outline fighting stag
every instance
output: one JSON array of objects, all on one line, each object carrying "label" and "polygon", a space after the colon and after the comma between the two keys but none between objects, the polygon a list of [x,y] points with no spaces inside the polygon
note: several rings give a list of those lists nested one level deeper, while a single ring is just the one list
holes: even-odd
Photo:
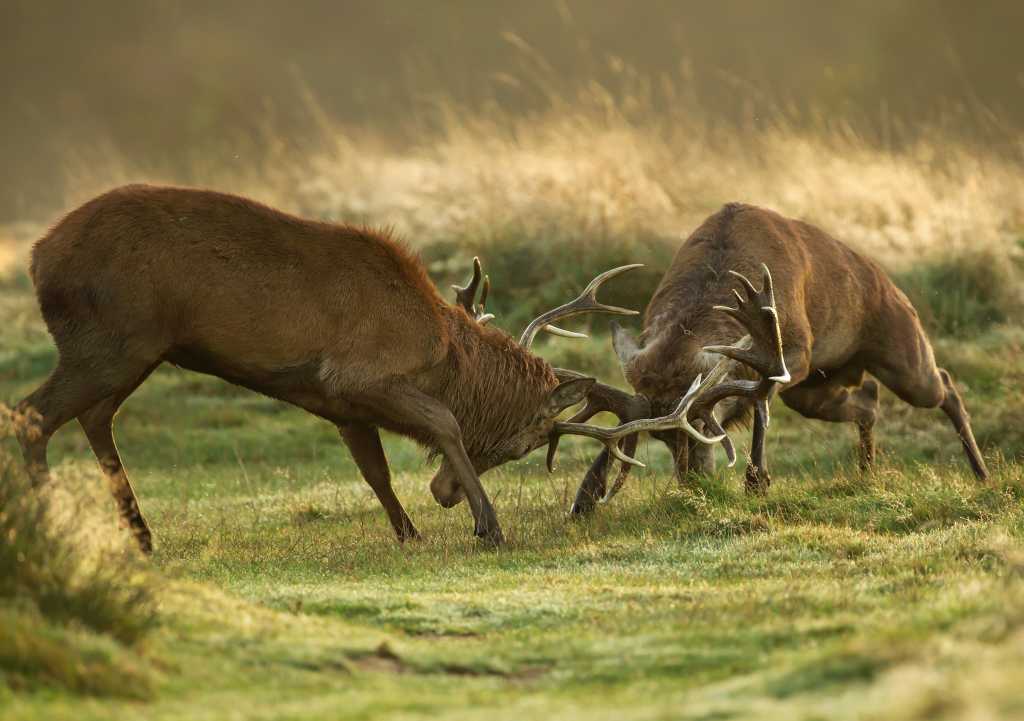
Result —
[{"label": "fighting stag", "polygon": [[[111,422],[122,403],[164,362],[213,376],[299,407],[334,424],[401,541],[419,535],[395,494],[379,434],[380,428],[411,437],[443,458],[430,488],[442,506],[468,499],[476,535],[496,544],[504,540],[497,517],[478,476],[547,443],[560,412],[585,400],[598,385],[592,378],[554,369],[529,349],[539,330],[565,334],[551,323],[581,313],[636,314],[597,302],[596,293],[603,282],[638,266],[626,266],[603,273],[576,300],[541,316],[527,327],[520,342],[487,324],[486,297],[475,303],[481,272],[476,262],[473,282],[457,291],[457,305],[445,303],[417,257],[388,235],[356,227],[309,221],[239,197],[204,190],[136,185],[112,190],[70,212],[34,245],[30,271],[42,314],[60,355],[50,378],[18,405],[20,443],[30,475],[38,485],[48,479],[47,444],[56,430],[74,418],[80,423],[116,498],[122,518],[144,551],[151,551],[152,539],[114,442]],[[685,417],[662,423],[663,427],[684,427]]]},{"label": "fighting stag", "polygon": [[[785,404],[808,418],[856,424],[859,434],[860,468],[869,469],[875,458],[874,426],[877,418],[879,381],[915,408],[941,408],[955,428],[974,474],[983,481],[989,475],[974,437],[966,410],[949,372],[936,366],[933,351],[913,306],[879,266],[816,227],[761,208],[732,203],[707,219],[683,244],[655,292],[645,314],[643,333],[638,340],[614,325],[613,344],[636,396],[621,393],[603,398],[603,410],[619,409],[629,419],[657,413],[669,406],[699,373],[716,386],[707,395],[707,407],[695,402],[689,416],[702,421],[704,433],[716,434],[753,416],[753,434],[745,481],[749,491],[761,492],[770,484],[764,449],[769,403],[776,390]],[[784,366],[763,371],[761,381],[745,377],[751,351],[722,346],[745,331],[749,337],[738,346],[762,343],[772,331],[765,323],[757,324],[751,310],[774,308],[776,296],[780,302],[777,312]],[[683,483],[688,472],[713,468],[712,448],[674,430],[658,430],[652,435],[667,444],[674,457],[678,479]],[[620,488],[630,467],[624,464],[611,490],[605,481],[614,452],[607,448],[593,463],[579,489],[573,509],[576,514],[590,512],[597,501]],[[764,270],[764,287],[758,292],[744,276],[765,263],[775,280]],[[723,424],[709,411],[724,393],[734,397],[722,405]],[[736,298],[740,308],[709,312]],[[725,441],[730,460],[736,458],[730,444]],[[737,279],[747,299],[735,291]],[[635,446],[635,435],[622,442]],[[729,394],[730,387],[746,389]]]}]

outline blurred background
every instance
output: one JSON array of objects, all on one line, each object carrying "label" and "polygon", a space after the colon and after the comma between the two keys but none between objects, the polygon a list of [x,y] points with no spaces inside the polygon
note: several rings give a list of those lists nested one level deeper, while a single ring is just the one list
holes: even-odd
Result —
[{"label": "blurred background", "polygon": [[300,148],[320,132],[323,119],[401,147],[443,137],[449,115],[501,114],[507,121],[553,110],[557,101],[601,91],[620,111],[693,115],[736,132],[763,129],[783,120],[800,129],[840,128],[878,145],[898,148],[937,128],[957,138],[1004,152],[1024,123],[1024,4],[1010,0],[906,0],[827,3],[804,0],[693,2],[682,0],[529,0],[513,3],[442,0],[429,2],[184,0],[92,1],[6,0],[0,5],[0,156],[4,161],[0,219],[48,218],[63,207],[79,179],[68,167],[114,161],[185,182],[206,180],[210,167],[247,172],[267,158],[269,137]]}]

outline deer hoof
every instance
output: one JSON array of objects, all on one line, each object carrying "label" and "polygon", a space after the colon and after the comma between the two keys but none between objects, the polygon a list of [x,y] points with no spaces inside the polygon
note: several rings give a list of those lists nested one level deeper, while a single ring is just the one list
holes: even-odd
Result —
[{"label": "deer hoof", "polygon": [[495,525],[490,527],[476,527],[474,535],[487,545],[493,547],[497,547],[502,545],[506,542],[499,526]]},{"label": "deer hoof", "polygon": [[153,546],[151,533],[147,527],[143,529],[133,529],[133,533],[141,551],[144,555],[149,556],[153,554]]},{"label": "deer hoof", "polygon": [[753,466],[748,466],[745,473],[745,489],[748,494],[761,495],[765,494],[772,481],[767,471]]}]

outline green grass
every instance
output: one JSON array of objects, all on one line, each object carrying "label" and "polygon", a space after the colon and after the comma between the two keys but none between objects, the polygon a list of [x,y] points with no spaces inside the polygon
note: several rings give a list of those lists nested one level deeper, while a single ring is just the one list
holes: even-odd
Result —
[{"label": "green grass", "polygon": [[[949,335],[937,338],[937,353],[966,386],[965,397],[995,473],[992,482],[980,486],[970,477],[952,431],[938,412],[914,411],[885,396],[879,469],[866,479],[854,471],[852,429],[802,420],[776,403],[768,445],[774,483],[766,497],[746,497],[738,470],[726,469],[683,490],[671,480],[665,451],[651,443],[640,449],[650,468],[634,474],[623,493],[585,522],[569,520],[565,513],[593,446],[580,439],[567,439],[556,474],[545,473],[541,453],[483,477],[510,540],[506,548],[489,552],[475,544],[466,507],[444,511],[427,492],[430,471],[422,451],[402,439],[385,439],[397,490],[425,538],[401,547],[331,427],[307,415],[209,378],[163,368],[128,401],[117,422],[118,442],[156,539],[156,553],[142,582],[156,604],[156,622],[135,627],[130,603],[134,563],[124,550],[99,598],[108,614],[66,613],[75,603],[45,604],[25,591],[0,600],[0,717],[13,719],[200,718],[457,718],[716,719],[1024,717],[1019,687],[1024,675],[1024,480],[1019,326],[990,322],[966,343]],[[55,357],[22,278],[0,285],[0,398],[15,402],[44,377]],[[106,497],[80,429],[70,424],[50,445],[58,486],[67,493]],[[619,381],[606,336],[585,343],[557,342],[540,346],[552,359]],[[100,503],[84,545],[130,542]],[[0,454],[15,455],[15,443],[0,439]]]}]

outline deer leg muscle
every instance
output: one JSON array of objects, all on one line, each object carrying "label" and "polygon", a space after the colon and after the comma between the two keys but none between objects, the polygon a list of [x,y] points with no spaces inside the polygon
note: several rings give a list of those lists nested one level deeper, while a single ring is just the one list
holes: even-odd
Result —
[{"label": "deer leg muscle", "polygon": [[988,479],[988,472],[971,428],[967,411],[951,377],[947,371],[936,366],[931,345],[913,318],[895,316],[891,323],[904,333],[907,339],[902,348],[903,352],[877,358],[867,369],[902,400],[918,408],[933,408],[940,407],[950,420],[959,437],[971,468],[979,480]]},{"label": "deer leg muscle", "polygon": [[[847,422],[856,424],[859,436],[859,456],[861,470],[868,470],[873,463],[875,450],[873,432],[877,416],[879,387],[877,382],[871,379],[864,380],[862,384],[863,371],[859,370],[847,379],[842,372],[834,379],[821,382],[810,382],[798,385],[783,392],[781,398],[785,404],[805,417],[830,422]],[[861,386],[851,388],[844,384],[845,379]]]}]

